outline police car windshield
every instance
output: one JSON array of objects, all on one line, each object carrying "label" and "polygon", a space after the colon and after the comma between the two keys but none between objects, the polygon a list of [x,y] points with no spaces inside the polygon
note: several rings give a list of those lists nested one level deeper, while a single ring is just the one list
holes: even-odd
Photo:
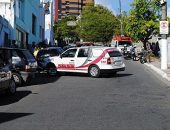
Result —
[{"label": "police car windshield", "polygon": [[132,43],[128,41],[119,41],[119,45],[122,46],[126,45],[127,46],[132,46]]}]

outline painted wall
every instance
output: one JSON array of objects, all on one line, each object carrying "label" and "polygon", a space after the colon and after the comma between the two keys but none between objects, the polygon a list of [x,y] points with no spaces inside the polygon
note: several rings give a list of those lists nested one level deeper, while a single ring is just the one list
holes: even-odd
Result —
[{"label": "painted wall", "polygon": [[[12,27],[12,31],[10,32],[14,35],[11,35],[11,39],[14,40],[16,40],[17,34],[18,34],[16,30],[19,29],[22,33],[23,31],[24,36],[23,44],[32,44],[33,42],[38,43],[44,40],[45,21],[45,17],[44,12],[43,3],[41,3],[41,0],[12,0],[14,1],[8,0],[0,0],[0,15],[2,15],[9,23],[10,27]],[[35,34],[32,33],[32,15],[34,15],[36,19],[35,29]],[[40,34],[41,32],[41,36]],[[1,33],[0,35],[1,37]],[[2,42],[2,39],[1,40]]]},{"label": "painted wall", "polygon": [[[18,10],[19,6],[18,4],[19,0],[16,0],[16,5],[15,9],[16,13],[16,17],[15,28],[18,27],[22,29],[26,32],[27,32],[29,37],[28,38],[28,43],[31,44],[33,42],[38,43],[45,39],[43,38],[41,38],[39,32],[40,34],[40,25],[44,30],[45,23],[44,25],[45,21],[43,5],[41,3],[40,5],[40,0],[24,0],[24,8],[23,13],[22,11],[24,17],[23,20],[19,18],[19,12]],[[36,31],[35,35],[33,34],[32,34],[32,15],[35,15],[36,17],[36,26],[35,33]]]}]

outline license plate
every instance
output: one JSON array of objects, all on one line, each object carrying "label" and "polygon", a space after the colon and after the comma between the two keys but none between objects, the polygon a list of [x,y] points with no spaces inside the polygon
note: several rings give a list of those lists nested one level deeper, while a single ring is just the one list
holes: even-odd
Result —
[{"label": "license plate", "polygon": [[122,62],[121,61],[117,61],[116,60],[115,65],[118,66],[122,65]]}]

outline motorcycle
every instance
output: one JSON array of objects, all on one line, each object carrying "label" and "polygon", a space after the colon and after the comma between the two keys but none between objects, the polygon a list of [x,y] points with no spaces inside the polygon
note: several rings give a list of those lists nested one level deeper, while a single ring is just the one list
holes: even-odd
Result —
[{"label": "motorcycle", "polygon": [[131,53],[128,51],[126,46],[124,46],[123,50],[122,48],[123,54],[125,59],[131,59]]},{"label": "motorcycle", "polygon": [[139,53],[138,52],[138,57],[141,64],[143,64],[147,62],[147,56],[148,52],[145,50],[143,51]]}]

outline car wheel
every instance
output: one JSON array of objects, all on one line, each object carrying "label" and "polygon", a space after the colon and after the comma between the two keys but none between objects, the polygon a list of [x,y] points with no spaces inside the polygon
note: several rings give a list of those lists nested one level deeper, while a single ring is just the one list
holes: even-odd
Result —
[{"label": "car wheel", "polygon": [[6,92],[7,92],[8,95],[12,95],[16,93],[16,84],[14,80],[12,79],[8,88]]},{"label": "car wheel", "polygon": [[17,86],[21,86],[22,84],[22,79],[21,75],[17,73],[13,73],[12,75],[15,82]]},{"label": "car wheel", "polygon": [[98,66],[94,65],[92,67],[91,65],[88,72],[91,77],[95,77],[96,78],[100,76],[100,70]]},{"label": "car wheel", "polygon": [[47,74],[50,76],[56,76],[57,74],[57,70],[55,66],[56,65],[51,64],[47,66]]}]

